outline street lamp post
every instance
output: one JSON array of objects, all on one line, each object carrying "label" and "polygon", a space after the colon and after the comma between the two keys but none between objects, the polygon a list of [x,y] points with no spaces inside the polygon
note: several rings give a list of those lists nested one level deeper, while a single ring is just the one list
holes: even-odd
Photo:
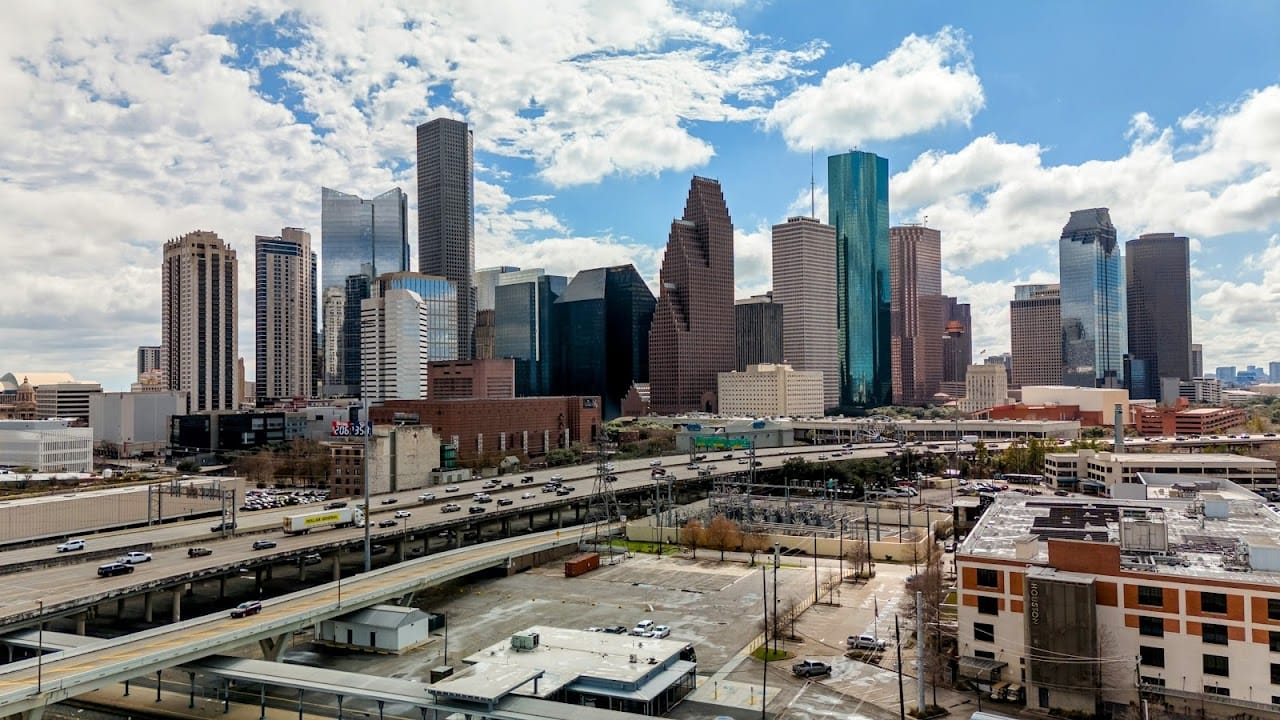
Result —
[{"label": "street lamp post", "polygon": [[40,694],[42,690],[42,667],[43,645],[43,628],[44,624],[43,613],[43,601],[38,599],[39,613],[37,659],[37,694]]}]

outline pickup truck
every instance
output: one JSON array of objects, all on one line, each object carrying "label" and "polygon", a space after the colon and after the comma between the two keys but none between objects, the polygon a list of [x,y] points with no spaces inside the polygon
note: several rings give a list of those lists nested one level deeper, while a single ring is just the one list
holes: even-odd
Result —
[{"label": "pickup truck", "polygon": [[116,562],[132,565],[151,561],[152,557],[150,553],[139,551],[131,551],[118,558]]},{"label": "pickup truck", "polygon": [[792,673],[799,677],[812,677],[826,675],[831,672],[831,666],[824,662],[812,660],[804,660],[792,666]]},{"label": "pickup truck", "polygon": [[189,558],[202,557],[212,555],[213,553],[212,549],[201,547],[192,547],[187,549],[187,554]]}]

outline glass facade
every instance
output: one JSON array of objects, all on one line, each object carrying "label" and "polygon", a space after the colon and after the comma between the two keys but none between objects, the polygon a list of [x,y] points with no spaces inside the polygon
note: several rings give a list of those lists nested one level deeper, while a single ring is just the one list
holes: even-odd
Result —
[{"label": "glass facade", "polygon": [[1074,211],[1061,235],[1059,249],[1060,271],[1060,300],[1063,370],[1063,384],[1084,387],[1120,387],[1124,380],[1123,364],[1127,341],[1125,303],[1125,285],[1122,261],[1115,230],[1106,207]]},{"label": "glass facade", "polygon": [[838,352],[841,406],[853,408],[870,408],[889,404],[891,399],[891,373],[888,160],[871,153],[851,151],[828,157],[829,222],[836,229],[836,270]]},{"label": "glass facade", "polygon": [[569,278],[562,276],[544,275],[541,269],[505,273],[499,280],[495,289],[495,357],[515,359],[515,394],[519,397],[551,395],[554,372],[553,363],[553,304],[565,290]]},{"label": "glass facade", "polygon": [[442,277],[407,272],[384,275],[379,278],[380,286],[384,293],[390,290],[407,290],[417,295],[425,310],[426,320],[422,340],[426,349],[426,360],[430,362],[458,359],[458,329],[456,323],[458,296],[457,285]]},{"label": "glass facade", "polygon": [[1132,360],[1145,364],[1145,378],[1129,377],[1130,397],[1173,401],[1161,396],[1161,378],[1191,379],[1192,375],[1189,252],[1189,239],[1169,233],[1152,233],[1126,242],[1125,261],[1127,299],[1128,349]]}]

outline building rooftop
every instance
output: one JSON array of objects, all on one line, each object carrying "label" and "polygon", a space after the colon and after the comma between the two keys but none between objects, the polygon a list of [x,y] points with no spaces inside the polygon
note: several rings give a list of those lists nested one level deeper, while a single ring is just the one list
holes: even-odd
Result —
[{"label": "building rooftop", "polygon": [[1122,570],[1149,572],[1162,575],[1222,579],[1280,586],[1280,511],[1233,483],[1216,479],[1159,478],[1148,474],[1150,499],[1042,499],[1007,493],[1000,493],[959,548],[957,555],[1025,562],[1029,565],[1046,565],[1048,558],[1049,539],[1077,540],[1119,546]]}]

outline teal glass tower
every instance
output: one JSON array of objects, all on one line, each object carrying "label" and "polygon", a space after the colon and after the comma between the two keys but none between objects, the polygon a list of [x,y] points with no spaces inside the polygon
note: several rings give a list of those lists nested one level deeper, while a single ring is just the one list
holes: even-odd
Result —
[{"label": "teal glass tower", "polygon": [[851,151],[828,157],[829,221],[836,231],[836,270],[838,352],[841,407],[851,409],[865,409],[891,404],[891,370],[888,160],[871,153]]}]

